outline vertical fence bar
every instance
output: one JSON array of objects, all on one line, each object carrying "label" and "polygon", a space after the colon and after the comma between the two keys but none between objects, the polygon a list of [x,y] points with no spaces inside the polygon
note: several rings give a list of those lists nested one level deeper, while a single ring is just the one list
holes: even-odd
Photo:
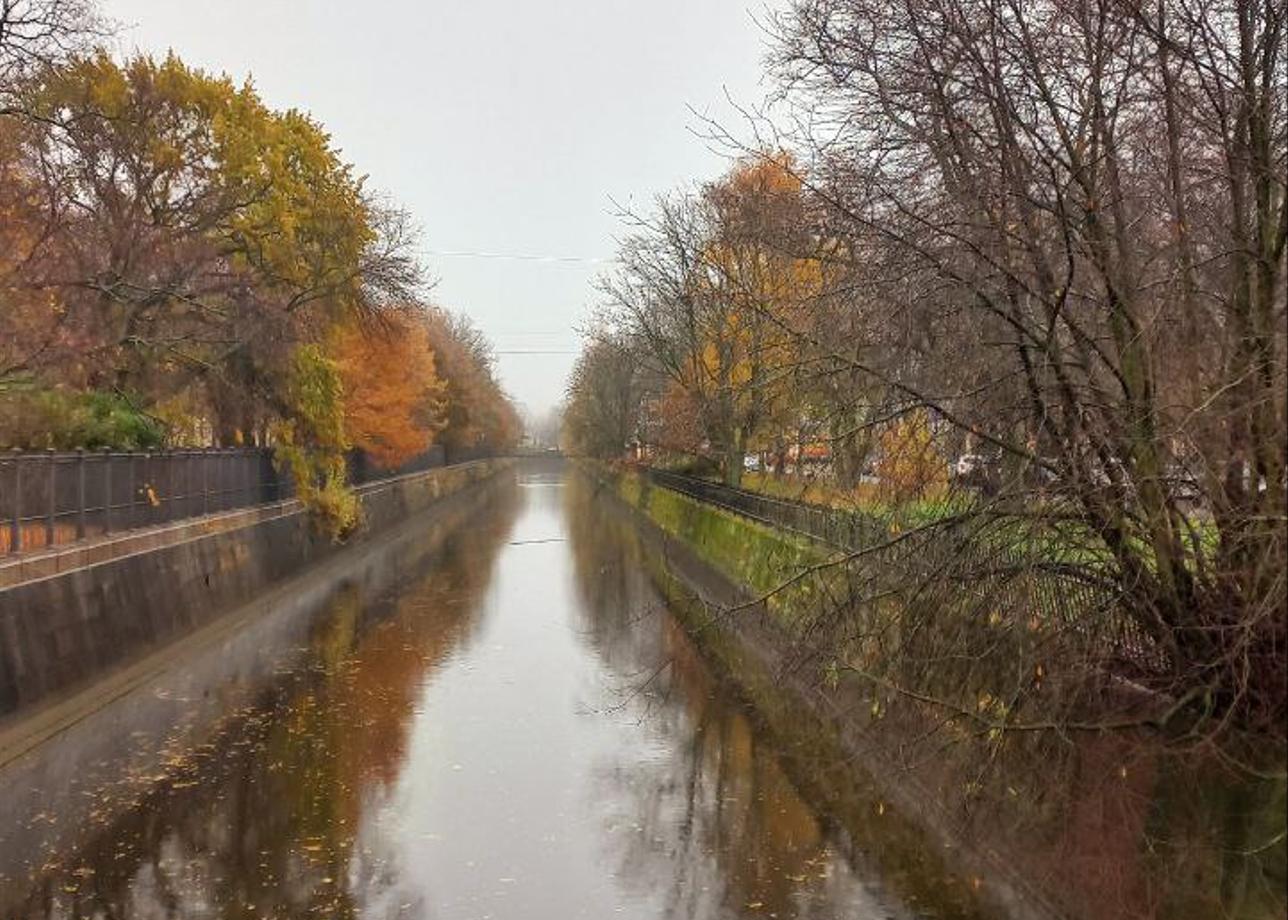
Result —
[{"label": "vertical fence bar", "polygon": [[83,448],[78,448],[76,456],[77,476],[77,512],[76,539],[79,541],[84,539],[86,534],[86,499],[87,495],[86,482],[85,455]]},{"label": "vertical fence bar", "polygon": [[140,493],[142,516],[142,523],[147,524],[154,523],[156,519],[156,513],[152,503],[152,496],[155,491],[153,485],[155,466],[151,452],[144,452],[143,457],[143,476],[140,488]]},{"label": "vertical fence bar", "polygon": [[104,510],[103,531],[104,535],[109,535],[112,531],[113,497],[112,492],[113,483],[112,466],[112,456],[110,450],[104,448],[102,455],[102,461],[104,469]]},{"label": "vertical fence bar", "polygon": [[193,495],[192,484],[193,478],[192,451],[185,451],[177,458],[179,462],[178,475],[173,486],[176,490],[175,513],[175,519],[183,519],[193,516]]},{"label": "vertical fence bar", "polygon": [[15,553],[21,551],[21,501],[22,477],[21,473],[22,461],[21,455],[15,450],[12,455],[13,459],[13,506],[11,518],[9,523],[10,531],[10,552]]},{"label": "vertical fence bar", "polygon": [[54,544],[55,536],[56,494],[56,454],[51,448],[47,454],[47,489],[48,489],[45,520],[45,549],[51,548]]},{"label": "vertical fence bar", "polygon": [[208,451],[202,451],[200,455],[200,459],[202,487],[202,515],[209,515],[209,455]]},{"label": "vertical fence bar", "polygon": [[137,511],[136,507],[137,495],[137,482],[136,455],[132,453],[127,455],[129,463],[129,479],[128,502],[127,529],[137,526]]},{"label": "vertical fence bar", "polygon": [[171,497],[173,493],[173,457],[170,453],[153,454],[151,459],[152,469],[148,485],[149,504],[153,509],[153,523],[163,523],[168,521],[171,508]]}]

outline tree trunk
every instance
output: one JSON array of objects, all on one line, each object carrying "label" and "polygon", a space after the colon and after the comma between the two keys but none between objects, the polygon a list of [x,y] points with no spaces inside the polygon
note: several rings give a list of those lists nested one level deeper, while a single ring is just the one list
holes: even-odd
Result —
[{"label": "tree trunk", "polygon": [[736,488],[741,486],[745,457],[745,433],[740,426],[736,425],[726,443],[724,478],[725,484]]}]

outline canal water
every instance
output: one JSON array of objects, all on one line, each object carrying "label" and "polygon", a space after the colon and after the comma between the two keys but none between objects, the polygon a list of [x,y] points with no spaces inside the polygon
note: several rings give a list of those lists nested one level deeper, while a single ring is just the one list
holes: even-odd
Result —
[{"label": "canal water", "polygon": [[323,917],[560,920],[571,918],[793,918],[831,920],[978,916],[968,893],[952,896],[953,880],[890,875],[880,854],[855,847],[853,828],[801,794],[773,741],[760,732],[734,690],[715,676],[605,517],[623,512],[558,470],[528,470],[494,486],[493,500],[397,586],[376,592],[343,589],[311,624],[304,654],[279,672],[204,745],[175,754],[133,805],[87,828],[85,844],[48,866],[6,916],[38,918],[268,918]]}]

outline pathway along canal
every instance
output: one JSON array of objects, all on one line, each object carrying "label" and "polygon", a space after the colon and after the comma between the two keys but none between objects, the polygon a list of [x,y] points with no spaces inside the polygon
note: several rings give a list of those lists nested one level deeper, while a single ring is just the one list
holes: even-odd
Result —
[{"label": "pathway along canal", "polygon": [[[511,918],[533,920],[584,918],[891,918],[980,916],[968,882],[945,874],[934,852],[906,860],[855,841],[881,838],[806,800],[784,766],[783,752],[755,726],[732,689],[715,677],[649,583],[634,546],[620,538],[622,514],[575,474],[527,467],[489,487],[495,493],[479,514],[393,588],[365,597],[355,588],[337,594],[312,624],[305,660],[278,675],[252,705],[231,714],[213,743],[173,755],[167,772],[126,812],[107,818],[61,867],[47,870],[4,916],[111,918]],[[861,810],[865,822],[885,821],[879,809]]]}]

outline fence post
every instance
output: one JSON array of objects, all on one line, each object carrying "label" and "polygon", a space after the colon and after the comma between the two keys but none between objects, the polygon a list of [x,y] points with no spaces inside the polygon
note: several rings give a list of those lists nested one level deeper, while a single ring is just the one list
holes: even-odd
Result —
[{"label": "fence post", "polygon": [[104,523],[103,532],[105,536],[112,532],[112,485],[113,481],[112,472],[112,456],[109,448],[103,448],[104,482]]},{"label": "fence post", "polygon": [[143,482],[140,490],[143,518],[142,524],[146,525],[154,523],[156,518],[155,511],[152,505],[150,493],[153,491],[154,467],[152,452],[143,452]]},{"label": "fence post", "polygon": [[22,479],[21,474],[22,458],[19,451],[15,448],[12,453],[13,463],[13,503],[12,516],[9,524],[10,530],[10,552],[15,553],[21,551],[21,493]]},{"label": "fence post", "polygon": [[56,495],[56,465],[55,452],[51,447],[47,452],[48,475],[47,480],[48,491],[45,524],[45,544],[47,550],[54,545],[55,529]]},{"label": "fence post", "polygon": [[137,479],[136,456],[133,452],[128,455],[129,461],[129,501],[128,505],[129,511],[126,526],[127,530],[137,526],[137,514],[136,510],[137,498]]},{"label": "fence post", "polygon": [[78,498],[77,503],[78,507],[76,537],[78,541],[85,539],[86,495],[86,484],[85,453],[83,448],[77,448],[77,480]]},{"label": "fence post", "polygon": [[[176,499],[177,515],[180,519],[193,516],[193,483],[194,477],[193,454],[190,450],[185,450],[180,456],[181,460],[177,477],[171,485],[182,499]],[[181,487],[177,484],[179,480],[183,481]]]}]

